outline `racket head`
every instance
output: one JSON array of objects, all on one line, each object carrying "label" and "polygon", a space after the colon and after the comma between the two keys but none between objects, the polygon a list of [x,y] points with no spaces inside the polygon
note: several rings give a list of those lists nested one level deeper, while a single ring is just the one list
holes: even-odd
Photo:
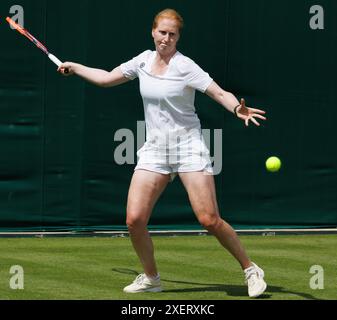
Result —
[{"label": "racket head", "polygon": [[32,35],[24,28],[20,25],[11,19],[12,18],[7,17],[6,20],[12,27],[12,28],[16,30],[31,41],[32,42],[40,49],[48,55],[49,53],[46,47]]}]

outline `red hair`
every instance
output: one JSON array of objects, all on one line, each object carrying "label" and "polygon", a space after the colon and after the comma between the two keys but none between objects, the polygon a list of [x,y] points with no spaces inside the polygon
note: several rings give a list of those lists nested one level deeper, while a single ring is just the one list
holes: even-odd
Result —
[{"label": "red hair", "polygon": [[153,25],[153,29],[156,29],[158,25],[160,19],[166,18],[169,19],[175,20],[178,24],[179,31],[181,31],[183,29],[184,25],[184,21],[182,17],[176,10],[172,9],[165,9],[157,14],[154,20]]}]

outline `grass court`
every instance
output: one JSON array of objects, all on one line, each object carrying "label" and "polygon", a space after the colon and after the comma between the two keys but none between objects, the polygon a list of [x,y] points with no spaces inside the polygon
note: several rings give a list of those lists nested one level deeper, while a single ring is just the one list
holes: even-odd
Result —
[{"label": "grass court", "polygon": [[[123,294],[122,288],[134,280],[141,268],[128,237],[118,237],[10,238],[0,238],[0,300],[236,300],[249,299],[243,275],[238,264],[230,254],[224,250],[212,236],[177,236],[173,237],[155,236],[153,240],[155,245],[157,262],[164,289],[162,293]],[[260,265],[265,271],[265,277],[268,287],[265,294],[258,299],[275,300],[331,300],[337,298],[337,257],[336,253],[337,237],[333,235],[297,235],[251,236],[239,236],[253,261]],[[14,290],[10,288],[10,280],[13,275],[9,271],[12,265],[20,265],[24,271],[24,290]],[[318,274],[310,272],[310,268],[316,265],[322,266],[324,273],[324,289],[311,289],[310,279]]]}]

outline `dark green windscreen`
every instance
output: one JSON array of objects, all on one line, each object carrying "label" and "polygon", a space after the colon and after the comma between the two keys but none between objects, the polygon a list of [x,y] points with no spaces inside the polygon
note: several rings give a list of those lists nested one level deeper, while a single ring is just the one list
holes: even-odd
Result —
[{"label": "dark green windscreen", "polygon": [[[337,223],[337,152],[336,148],[337,88],[336,82],[337,30],[337,1],[321,0],[319,4],[324,10],[324,29],[311,30],[309,22],[316,15],[309,10],[317,2],[304,0],[290,1],[247,0],[171,1],[107,1],[63,1],[21,0],[20,4],[24,10],[25,27],[62,60],[75,61],[89,66],[111,70],[147,49],[154,49],[151,34],[152,20],[156,13],[167,7],[175,8],[185,18],[185,27],[179,45],[179,50],[197,62],[223,88],[246,100],[248,105],[267,110],[268,121],[259,128],[252,126],[245,128],[244,124],[205,95],[197,93],[196,108],[204,129],[209,129],[211,154],[222,152],[220,173],[216,177],[217,194],[222,217],[237,228],[335,227]],[[0,231],[63,230],[125,230],[125,210],[129,183],[135,167],[134,163],[120,165],[116,162],[115,153],[123,142],[116,139],[117,132],[132,132],[135,136],[133,159],[142,135],[143,108],[137,80],[115,88],[104,89],[93,86],[76,77],[65,78],[56,73],[56,66],[26,39],[8,27],[5,19],[13,5],[12,1],[0,0],[0,34],[1,38],[0,63]],[[153,229],[200,229],[179,178],[167,188],[156,206],[149,225]],[[277,174],[265,171],[264,161],[271,155],[280,156],[283,168]],[[217,132],[221,132],[221,140],[214,138]]]}]

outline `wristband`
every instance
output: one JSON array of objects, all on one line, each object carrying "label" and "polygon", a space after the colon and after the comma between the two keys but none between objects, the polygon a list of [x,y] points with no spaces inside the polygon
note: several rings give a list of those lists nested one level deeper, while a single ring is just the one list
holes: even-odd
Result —
[{"label": "wristband", "polygon": [[241,108],[241,104],[239,105],[238,105],[234,108],[234,112],[237,117],[238,117],[237,110],[240,106]]}]

